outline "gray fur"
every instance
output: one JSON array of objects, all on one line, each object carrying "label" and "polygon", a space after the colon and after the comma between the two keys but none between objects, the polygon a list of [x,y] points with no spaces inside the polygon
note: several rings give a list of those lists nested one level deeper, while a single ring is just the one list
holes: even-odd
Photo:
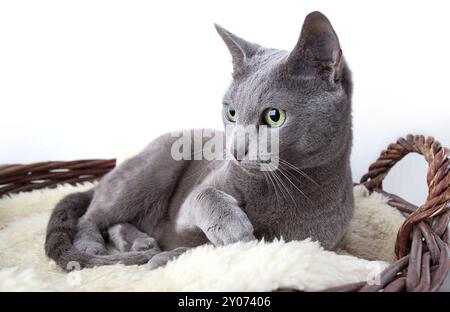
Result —
[{"label": "gray fur", "polygon": [[122,252],[135,251],[141,251],[153,249],[157,251],[160,250],[155,239],[149,237],[146,233],[139,231],[136,227],[131,224],[127,223],[118,223],[108,229],[108,235],[109,239],[112,243],[118,250]]},{"label": "gray fur", "polygon": [[[55,209],[49,222],[46,244],[46,253],[65,269],[71,260],[80,262],[83,267],[114,263],[137,264],[148,261],[151,268],[163,265],[189,248],[210,242],[218,246],[243,240],[283,238],[287,240],[300,240],[310,237],[319,241],[326,249],[334,249],[342,239],[353,213],[352,181],[349,160],[352,142],[351,117],[351,77],[340,48],[338,39],[327,18],[317,11],[306,17],[299,41],[292,52],[264,48],[244,40],[216,25],[217,30],[231,52],[234,70],[232,82],[224,97],[224,103],[233,105],[237,113],[236,125],[259,125],[264,110],[273,106],[286,110],[286,123],[270,131],[278,131],[280,139],[280,168],[273,172],[263,172],[254,169],[255,161],[245,160],[174,160],[170,154],[172,143],[177,139],[169,134],[163,135],[148,145],[141,153],[125,162],[104,177],[93,192],[73,194],[62,200]],[[114,255],[106,255],[104,238],[109,231],[110,239],[120,252]],[[224,116],[224,125],[231,125]]]}]

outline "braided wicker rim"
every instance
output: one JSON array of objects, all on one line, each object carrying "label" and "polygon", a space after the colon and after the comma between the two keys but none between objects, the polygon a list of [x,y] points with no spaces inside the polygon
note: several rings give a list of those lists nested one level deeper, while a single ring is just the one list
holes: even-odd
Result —
[{"label": "braided wicker rim", "polygon": [[[377,280],[381,282],[375,285],[364,282],[349,284],[328,289],[325,291],[334,291],[349,292],[353,291],[370,292],[383,291],[387,292],[412,291],[437,291],[444,282],[449,270],[449,234],[447,229],[450,219],[450,150],[441,146],[433,137],[429,137],[408,135],[404,138],[398,139],[396,143],[390,144],[386,150],[382,151],[379,157],[369,168],[369,172],[362,177],[360,182],[371,192],[377,192],[389,197],[388,204],[398,209],[406,218],[398,233],[395,249],[395,253],[398,259],[383,271]],[[60,184],[67,183],[74,185],[78,183],[97,180],[115,167],[115,159],[108,160],[84,160],[65,162],[44,162],[25,165],[12,165],[0,166],[0,196],[43,188],[54,188]],[[383,180],[393,166],[405,156],[413,152],[423,155],[429,166],[427,174],[428,194],[427,200],[422,206],[418,207],[395,195],[384,191],[382,187]],[[295,289],[283,289],[283,291],[295,291]]]},{"label": "braided wicker rim", "polygon": [[[396,143],[390,144],[386,150],[382,151],[379,157],[369,168],[369,172],[362,177],[360,182],[371,192],[377,192],[389,197],[388,204],[398,209],[406,218],[398,233],[395,248],[395,253],[398,260],[392,264],[381,273],[379,285],[370,285],[364,282],[345,285],[333,288],[327,291],[360,291],[365,292],[384,291],[388,292],[409,291],[437,291],[441,287],[447,276],[449,269],[449,237],[448,226],[450,219],[450,150],[441,146],[441,144],[432,137],[425,137],[421,135],[408,135],[404,138],[399,138]],[[383,180],[393,166],[409,153],[416,153],[423,155],[428,164],[427,180],[428,194],[426,201],[422,206],[418,207],[395,195],[384,191],[382,187]]]},{"label": "braided wicker rim", "polygon": [[45,188],[53,188],[61,184],[66,183],[74,185],[78,183],[93,181],[97,180],[110,171],[115,167],[116,161],[113,159],[109,160],[88,160],[66,161],[58,161],[42,162],[25,165],[16,164],[0,166],[0,197],[6,194],[11,194]]}]

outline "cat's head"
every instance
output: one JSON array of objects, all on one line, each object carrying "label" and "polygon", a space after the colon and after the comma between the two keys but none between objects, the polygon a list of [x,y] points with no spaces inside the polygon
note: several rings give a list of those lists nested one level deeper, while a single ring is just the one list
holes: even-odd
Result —
[{"label": "cat's head", "polygon": [[[226,44],[232,56],[233,70],[233,80],[223,99],[223,121],[227,128],[267,125],[270,127],[269,132],[278,134],[279,142],[279,157],[304,168],[316,166],[327,162],[341,154],[345,149],[349,149],[351,144],[351,101],[352,86],[350,73],[343,56],[338,38],[328,19],[319,12],[313,12],[306,17],[297,43],[291,52],[266,48],[254,43],[249,42],[216,25],[216,29]],[[248,147],[237,144],[230,144],[230,154],[238,156],[237,150],[242,151]],[[239,140],[245,144],[249,144],[247,140]],[[244,160],[240,163],[244,165]]]}]

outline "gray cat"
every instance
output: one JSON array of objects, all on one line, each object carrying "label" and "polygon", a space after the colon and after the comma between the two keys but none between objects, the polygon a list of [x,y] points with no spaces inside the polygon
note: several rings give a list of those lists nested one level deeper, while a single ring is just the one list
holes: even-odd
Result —
[{"label": "gray cat", "polygon": [[[327,18],[318,11],[306,16],[299,40],[291,52],[265,48],[242,39],[216,25],[216,29],[226,44],[232,56],[233,68],[233,80],[223,99],[223,123],[228,127],[266,124],[279,138],[278,168],[272,171],[257,170],[258,160],[247,160],[239,155],[248,151],[248,139],[242,145],[232,144],[223,151],[233,159],[217,160],[175,160],[171,155],[171,149],[177,138],[170,134],[163,135],[152,142],[138,155],[124,162],[102,179],[94,190],[69,195],[58,203],[52,214],[48,225],[45,246],[46,254],[68,271],[75,262],[84,267],[120,263],[129,265],[148,263],[150,268],[160,267],[189,248],[210,242],[216,246],[255,239],[271,240],[282,237],[286,240],[301,240],[309,237],[320,242],[327,249],[335,249],[343,237],[353,213],[352,181],[349,160],[352,141],[351,99],[352,87],[350,72],[343,57],[337,36]],[[120,252],[108,254],[105,244],[106,237]]]}]

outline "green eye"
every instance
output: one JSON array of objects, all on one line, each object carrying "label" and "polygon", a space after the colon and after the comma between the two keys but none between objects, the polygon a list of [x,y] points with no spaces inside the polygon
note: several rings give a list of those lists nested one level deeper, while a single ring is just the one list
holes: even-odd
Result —
[{"label": "green eye", "polygon": [[232,106],[227,104],[225,107],[227,119],[233,122],[237,121],[236,120],[236,110]]},{"label": "green eye", "polygon": [[275,128],[279,127],[284,124],[286,118],[285,111],[281,109],[273,108],[268,108],[264,113],[264,119],[267,124],[271,127]]}]

